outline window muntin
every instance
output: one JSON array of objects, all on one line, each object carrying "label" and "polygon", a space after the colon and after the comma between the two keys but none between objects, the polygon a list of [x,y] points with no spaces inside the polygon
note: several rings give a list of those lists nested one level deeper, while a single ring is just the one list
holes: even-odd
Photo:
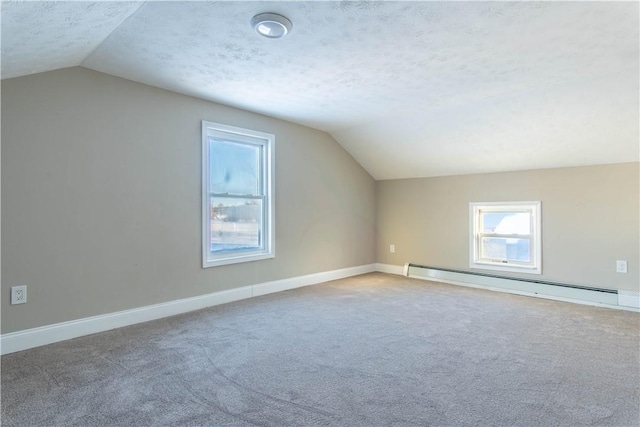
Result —
[{"label": "window muntin", "polygon": [[270,134],[203,121],[202,125],[203,165],[203,267],[208,267],[270,258],[274,257],[273,232],[273,146],[275,138]]},{"label": "window muntin", "polygon": [[522,272],[541,274],[540,207],[540,202],[520,202],[480,203],[472,202],[470,206],[470,267],[475,268]]}]

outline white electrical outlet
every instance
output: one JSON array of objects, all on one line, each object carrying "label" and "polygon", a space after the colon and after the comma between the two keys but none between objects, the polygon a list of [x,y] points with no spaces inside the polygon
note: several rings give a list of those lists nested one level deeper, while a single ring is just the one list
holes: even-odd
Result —
[{"label": "white electrical outlet", "polygon": [[395,246],[394,244],[390,244],[389,249],[390,253],[395,253]]},{"label": "white electrical outlet", "polygon": [[27,285],[21,286],[11,286],[11,305],[22,304],[27,303]]},{"label": "white electrical outlet", "polygon": [[616,263],[616,272],[619,273],[627,273],[627,261],[625,260],[617,260]]}]

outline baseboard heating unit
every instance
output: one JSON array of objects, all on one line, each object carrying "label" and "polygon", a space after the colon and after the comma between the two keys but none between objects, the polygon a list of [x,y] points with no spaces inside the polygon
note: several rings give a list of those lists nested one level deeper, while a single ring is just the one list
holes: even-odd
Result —
[{"label": "baseboard heating unit", "polygon": [[638,308],[640,304],[636,304],[635,298],[629,298],[625,295],[624,299],[619,298],[619,291],[610,289],[570,284],[559,283],[533,279],[503,276],[472,271],[435,267],[409,263],[404,265],[404,275],[409,277],[494,290],[518,294],[543,297],[595,305],[622,306]]}]

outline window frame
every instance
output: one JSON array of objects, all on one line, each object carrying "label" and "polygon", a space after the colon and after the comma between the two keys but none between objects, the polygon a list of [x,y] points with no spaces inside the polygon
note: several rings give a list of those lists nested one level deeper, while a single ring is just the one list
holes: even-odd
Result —
[{"label": "window frame", "polygon": [[[518,201],[514,202],[469,202],[469,216],[470,220],[469,231],[469,262],[470,268],[534,274],[542,274],[541,207],[541,201]],[[483,237],[530,239],[530,252],[532,259],[530,263],[523,263],[514,261],[485,258],[480,257],[481,241]],[[482,231],[480,222],[481,212],[512,212],[516,213],[527,212],[531,214],[531,231],[530,235],[487,233]]]},{"label": "window frame", "polygon": [[[273,134],[202,120],[202,186],[201,190],[202,198],[202,266],[205,268],[275,258],[275,209],[274,186],[274,162],[275,138]],[[259,198],[262,202],[261,245],[259,249],[240,252],[225,251],[215,255],[211,253],[211,197],[244,198]],[[258,181],[258,187],[261,191],[261,195],[247,195],[219,194],[212,192],[209,187],[210,181],[210,150],[209,137],[223,139],[227,142],[261,147],[261,172]]]}]

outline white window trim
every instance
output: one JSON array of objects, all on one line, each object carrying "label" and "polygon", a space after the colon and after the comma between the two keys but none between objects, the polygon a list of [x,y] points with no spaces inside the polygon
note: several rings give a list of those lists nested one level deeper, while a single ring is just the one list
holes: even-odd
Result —
[{"label": "white window trim", "polygon": [[[275,195],[274,182],[275,136],[271,134],[202,120],[202,243],[202,264],[204,268],[275,258]],[[264,189],[265,198],[263,212],[266,218],[263,220],[262,237],[265,243],[264,250],[234,254],[223,254],[215,258],[210,258],[210,229],[209,172],[209,148],[208,137],[213,136],[223,136],[240,141],[255,140],[261,140],[264,148],[263,169]]]},{"label": "white window trim", "polygon": [[[533,274],[542,274],[542,261],[541,250],[542,246],[541,235],[541,201],[518,201],[516,202],[469,202],[469,260],[471,268]],[[496,211],[526,209],[532,213],[532,221],[533,231],[532,236],[533,242],[531,251],[533,258],[532,265],[523,265],[514,263],[494,262],[478,259],[479,245],[478,233],[476,228],[479,223],[479,213],[482,208],[496,209]]]}]

